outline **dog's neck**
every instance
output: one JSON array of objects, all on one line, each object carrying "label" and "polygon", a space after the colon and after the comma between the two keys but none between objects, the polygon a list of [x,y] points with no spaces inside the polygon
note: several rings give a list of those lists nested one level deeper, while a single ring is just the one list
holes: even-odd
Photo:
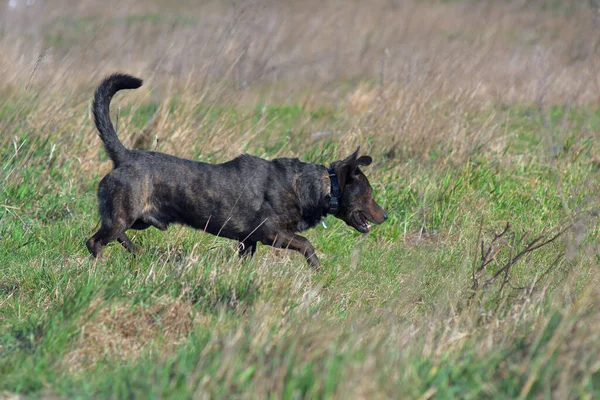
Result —
[{"label": "dog's neck", "polygon": [[330,183],[329,203],[329,207],[327,213],[327,214],[336,215],[339,211],[339,205],[341,197],[341,191],[338,179],[333,167],[329,167],[327,171],[328,171]]}]

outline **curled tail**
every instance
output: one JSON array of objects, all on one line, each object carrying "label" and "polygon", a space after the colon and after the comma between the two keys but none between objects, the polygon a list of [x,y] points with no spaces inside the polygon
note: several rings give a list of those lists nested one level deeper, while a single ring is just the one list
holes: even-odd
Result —
[{"label": "curled tail", "polygon": [[94,96],[92,107],[95,124],[99,132],[99,135],[109,156],[113,161],[115,168],[124,160],[127,155],[127,150],[120,141],[110,118],[110,112],[109,110],[110,102],[115,93],[124,89],[134,89],[139,88],[142,84],[142,80],[126,74],[113,74],[103,80],[96,90]]}]

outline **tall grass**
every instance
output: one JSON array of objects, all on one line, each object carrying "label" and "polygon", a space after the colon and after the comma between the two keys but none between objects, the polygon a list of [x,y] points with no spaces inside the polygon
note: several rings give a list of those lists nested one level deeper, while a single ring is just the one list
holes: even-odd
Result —
[{"label": "tall grass", "polygon": [[[37,1],[28,7],[20,2],[0,14],[0,225],[0,393],[4,396],[60,397],[427,398],[536,397],[593,398],[599,391],[598,249],[597,196],[600,187],[597,18],[587,2],[564,4],[550,1],[460,2],[205,2],[120,1],[107,2]],[[239,262],[235,243],[181,227],[135,233],[133,239],[145,252],[134,258],[117,245],[108,247],[103,260],[91,261],[84,244],[98,223],[94,192],[98,182],[111,167],[91,122],[88,102],[101,77],[118,70],[145,78],[143,88],[119,94],[113,101],[113,120],[126,147],[161,151],[197,160],[219,163],[245,152],[268,158],[286,156],[324,164],[345,156],[359,146],[376,160],[365,171],[390,218],[364,237],[333,219],[307,233],[323,262],[323,272],[314,274],[298,254],[261,247],[251,262]],[[539,248],[534,246],[564,230],[557,239]]]}]

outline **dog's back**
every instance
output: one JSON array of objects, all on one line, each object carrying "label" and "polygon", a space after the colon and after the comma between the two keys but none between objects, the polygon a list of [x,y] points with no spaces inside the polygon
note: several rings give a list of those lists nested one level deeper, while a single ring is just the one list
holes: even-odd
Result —
[{"label": "dog's back", "polygon": [[[120,164],[102,179],[99,186],[100,204],[108,204],[116,193],[127,193],[128,201],[123,204],[125,214],[135,219],[133,226],[138,227],[154,226],[162,230],[174,223],[182,224],[227,238],[239,240],[252,237],[259,238],[263,230],[269,230],[274,223],[278,226],[284,224],[297,232],[307,229],[318,223],[322,215],[305,221],[301,215],[312,216],[312,212],[301,212],[307,208],[319,207],[323,204],[313,204],[315,199],[323,199],[323,180],[318,178],[318,171],[314,165],[301,162],[297,159],[283,158],[270,161],[246,154],[221,164],[211,164],[183,159],[162,153],[130,150],[127,157],[120,160]],[[101,214],[110,214],[110,209],[100,210]]]}]

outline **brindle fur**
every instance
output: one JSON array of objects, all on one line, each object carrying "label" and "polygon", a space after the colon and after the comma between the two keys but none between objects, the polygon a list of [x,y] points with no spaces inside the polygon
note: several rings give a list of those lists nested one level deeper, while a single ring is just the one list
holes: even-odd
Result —
[{"label": "brindle fur", "polygon": [[[326,166],[301,162],[295,158],[279,158],[270,161],[246,154],[221,164],[211,164],[184,159],[158,152],[126,149],[119,140],[109,116],[109,105],[114,94],[119,90],[139,88],[143,81],[130,75],[116,74],[105,79],[96,90],[93,103],[93,115],[101,140],[115,167],[101,181],[98,188],[98,197],[101,228],[85,243],[91,254],[98,258],[109,242],[116,240],[132,253],[138,250],[125,233],[128,229],[141,230],[152,227],[165,231],[173,223],[182,224],[240,242],[240,256],[253,256],[258,242],[278,248],[286,248],[298,251],[305,257],[311,267],[318,269],[320,265],[312,244],[297,233],[315,226],[329,212],[330,182]],[[335,216],[362,232],[370,230],[366,220],[381,223],[388,217],[372,197],[372,189],[366,177],[358,167],[371,164],[372,160],[369,156],[358,157],[358,150],[345,159],[332,163],[342,191],[339,211]]]}]

